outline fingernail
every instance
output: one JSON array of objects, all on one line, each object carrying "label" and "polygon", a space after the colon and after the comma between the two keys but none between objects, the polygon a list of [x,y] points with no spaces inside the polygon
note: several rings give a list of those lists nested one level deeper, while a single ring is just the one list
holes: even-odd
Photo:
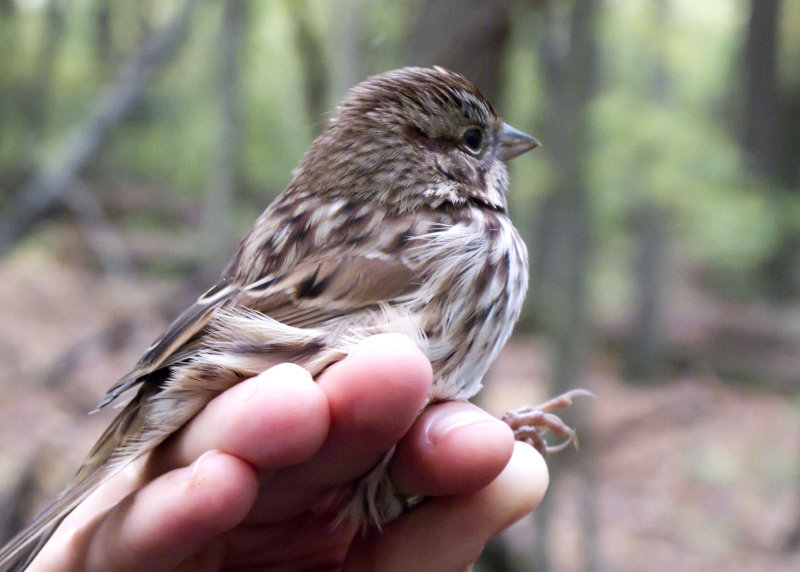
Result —
[{"label": "fingernail", "polygon": [[471,409],[466,409],[458,412],[444,411],[437,415],[431,416],[426,425],[424,431],[425,438],[428,443],[436,444],[452,431],[466,426],[493,425],[496,421],[485,413]]},{"label": "fingernail", "polygon": [[384,333],[371,336],[359,342],[349,355],[357,355],[361,353],[371,354],[377,351],[389,351],[394,352],[400,349],[409,349],[414,348],[419,349],[412,339],[405,335],[396,333]]},{"label": "fingernail", "polygon": [[223,454],[218,450],[213,449],[205,452],[199,457],[190,465],[189,470],[185,476],[185,480],[189,481],[193,479],[196,475],[199,470],[200,466],[205,462],[211,457]]},{"label": "fingernail", "polygon": [[310,373],[303,368],[295,364],[289,363],[282,363],[272,367],[258,375],[244,382],[243,393],[243,400],[248,401],[259,392],[262,387],[273,382],[286,380],[307,381],[312,380]]}]

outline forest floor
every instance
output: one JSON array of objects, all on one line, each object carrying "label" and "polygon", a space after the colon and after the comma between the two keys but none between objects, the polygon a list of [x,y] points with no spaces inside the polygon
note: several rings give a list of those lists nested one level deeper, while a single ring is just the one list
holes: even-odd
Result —
[{"label": "forest floor", "polygon": [[[562,416],[580,430],[581,448],[562,453],[568,459],[552,467],[547,538],[554,570],[583,570],[594,547],[594,569],[620,571],[705,571],[800,570],[800,546],[789,542],[800,524],[800,417],[797,404],[783,396],[728,384],[713,376],[689,376],[646,387],[634,387],[622,381],[616,359],[598,352],[593,358],[584,385],[598,396],[579,405],[578,413],[565,411]],[[486,392],[490,410],[497,414],[522,402],[539,402],[545,397],[538,388],[532,396],[521,396],[520,390],[547,370],[540,342],[513,339],[494,368]],[[506,534],[516,554],[531,554],[532,523],[528,520]]]},{"label": "forest floor", "polygon": [[[552,469],[547,535],[555,570],[581,570],[593,545],[596,569],[617,571],[706,570],[800,570],[800,542],[797,538],[800,516],[800,405],[784,394],[727,382],[710,371],[686,371],[649,386],[631,386],[622,380],[618,358],[607,350],[595,349],[590,358],[583,385],[598,395],[597,400],[585,399],[563,417],[578,428],[582,447],[563,453]],[[110,410],[87,416],[109,386],[131,366],[154,337],[193,295],[171,281],[101,274],[73,261],[70,241],[58,233],[49,248],[22,246],[0,262],[0,468],[0,532],[7,534],[61,488],[114,413]],[[490,373],[481,402],[494,413],[547,398],[545,384],[549,370],[547,345],[539,338],[519,336],[510,343]],[[523,562],[532,553],[534,526],[527,518],[504,536],[516,562]]]}]

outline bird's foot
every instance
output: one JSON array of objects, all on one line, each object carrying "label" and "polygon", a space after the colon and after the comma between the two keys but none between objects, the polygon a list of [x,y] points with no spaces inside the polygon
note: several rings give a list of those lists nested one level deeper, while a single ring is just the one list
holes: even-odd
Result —
[{"label": "bird's foot", "polygon": [[[596,397],[593,393],[584,389],[576,389],[564,393],[541,404],[534,406],[525,406],[507,413],[503,416],[502,420],[511,427],[517,440],[529,443],[543,455],[551,454],[565,449],[572,443],[578,448],[578,439],[575,431],[561,420],[553,411],[570,406],[574,397],[581,396]],[[555,446],[548,446],[543,435],[547,429],[558,437],[566,439]]]}]

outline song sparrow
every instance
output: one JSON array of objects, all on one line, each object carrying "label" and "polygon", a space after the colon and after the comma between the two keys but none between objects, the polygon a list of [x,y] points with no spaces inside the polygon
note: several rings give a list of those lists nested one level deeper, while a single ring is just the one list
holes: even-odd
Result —
[{"label": "song sparrow", "polygon": [[[505,124],[479,90],[461,75],[439,68],[402,68],[371,77],[348,92],[327,127],[306,152],[285,191],[263,212],[222,274],[220,282],[204,294],[160,336],[132,370],[110,389],[100,408],[130,389],[138,391],[101,437],[64,494],[0,553],[0,569],[34,554],[65,516],[102,482],[137,457],[153,449],[200,411],[216,394],[280,362],[295,362],[316,375],[341,358],[360,340],[378,332],[402,332],[412,336],[429,357],[435,376],[430,401],[471,398],[479,389],[487,369],[512,332],[527,289],[528,265],[526,247],[506,214],[507,161],[539,145],[536,139]],[[362,479],[345,513],[360,524],[379,524],[395,517],[403,509],[380,466]],[[519,435],[545,450],[540,430],[545,426],[564,436],[573,434],[548,411],[569,402],[568,397],[507,417]]]}]

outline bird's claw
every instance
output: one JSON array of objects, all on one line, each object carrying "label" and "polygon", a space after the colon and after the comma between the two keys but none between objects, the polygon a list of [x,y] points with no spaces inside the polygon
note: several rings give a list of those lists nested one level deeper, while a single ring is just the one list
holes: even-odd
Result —
[{"label": "bird's claw", "polygon": [[[542,455],[546,455],[558,452],[573,444],[578,448],[578,439],[575,431],[552,412],[571,405],[573,398],[580,396],[596,397],[593,393],[584,389],[576,389],[564,393],[543,403],[536,406],[525,406],[515,410],[507,412],[502,419],[513,431],[516,440],[527,442],[539,451]],[[548,446],[544,437],[544,430],[548,430],[558,437],[567,438],[556,446]]]}]

